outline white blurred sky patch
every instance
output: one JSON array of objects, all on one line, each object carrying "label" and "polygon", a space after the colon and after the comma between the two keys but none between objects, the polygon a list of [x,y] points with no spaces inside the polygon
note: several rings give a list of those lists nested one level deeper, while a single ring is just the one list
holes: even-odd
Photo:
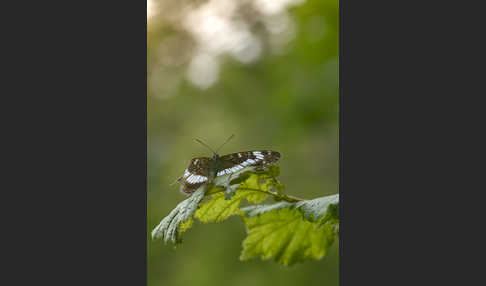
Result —
[{"label": "white blurred sky patch", "polygon": [[190,64],[187,72],[187,76],[190,81],[197,86],[203,89],[207,88],[214,84],[219,78],[219,62],[215,56],[205,52],[199,52],[192,60]]},{"label": "white blurred sky patch", "polygon": [[286,46],[291,40],[295,38],[296,34],[296,28],[294,23],[286,11],[284,11],[281,13],[267,16],[263,20],[266,29],[269,33],[269,41],[270,47],[273,52],[277,54],[283,54],[286,50]]},{"label": "white blurred sky patch", "polygon": [[[170,60],[158,59],[159,63],[176,66],[182,63],[187,63],[186,77],[191,83],[200,88],[205,89],[216,83],[219,77],[221,60],[223,55],[228,55],[235,60],[245,64],[253,63],[262,56],[264,48],[264,42],[261,34],[252,30],[252,24],[261,23],[266,30],[270,51],[279,54],[285,53],[287,44],[295,37],[296,31],[295,24],[287,12],[288,8],[303,4],[306,0],[248,0],[244,1],[222,0],[209,0],[205,2],[172,2],[168,0],[147,0],[147,13],[148,21],[168,23],[180,31],[185,31],[193,40],[192,45],[186,40],[175,45],[170,45],[165,49],[160,49],[160,56],[170,56]],[[189,59],[178,61],[172,55],[185,54],[179,50],[188,46],[193,45],[190,49]],[[162,45],[172,43],[169,41],[164,41]]]},{"label": "white blurred sky patch", "polygon": [[270,15],[281,13],[285,11],[288,7],[299,5],[304,3],[306,1],[304,0],[253,0],[253,2],[256,8],[265,14]]},{"label": "white blurred sky patch", "polygon": [[[234,14],[238,5],[236,1],[218,0],[213,0],[189,12],[183,20],[183,26],[196,40],[199,46],[199,53],[204,53],[195,55],[188,72],[189,78],[193,83],[200,87],[206,88],[215,83],[219,69],[219,61],[214,59],[208,60],[208,53],[214,58],[224,54],[229,54],[235,59],[243,63],[249,63],[258,59],[262,49],[260,40],[250,32],[248,25],[243,21],[235,19]],[[203,60],[212,63],[208,65],[199,65],[198,63]],[[196,71],[203,74],[197,76]]]},{"label": "white blurred sky patch", "polygon": [[147,0],[147,18],[148,20],[152,19],[152,18],[157,12],[157,4],[153,1],[155,0]]}]

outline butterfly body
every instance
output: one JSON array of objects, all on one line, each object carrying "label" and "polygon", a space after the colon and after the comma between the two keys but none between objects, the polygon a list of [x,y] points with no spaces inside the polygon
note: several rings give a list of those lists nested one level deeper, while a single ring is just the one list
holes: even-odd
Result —
[{"label": "butterfly body", "polygon": [[182,183],[181,192],[188,195],[192,193],[203,185],[211,183],[216,177],[223,176],[235,173],[249,166],[263,167],[277,162],[280,158],[280,153],[275,151],[267,150],[257,150],[253,151],[238,152],[226,155],[220,157],[215,151],[211,158],[207,157],[203,157],[193,158],[185,171],[183,176],[177,180]]}]

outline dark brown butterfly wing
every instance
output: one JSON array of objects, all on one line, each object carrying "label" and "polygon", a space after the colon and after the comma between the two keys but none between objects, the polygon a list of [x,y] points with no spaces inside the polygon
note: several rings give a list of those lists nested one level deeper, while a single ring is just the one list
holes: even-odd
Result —
[{"label": "dark brown butterfly wing", "polygon": [[217,173],[217,176],[220,176],[234,173],[248,166],[252,166],[263,167],[277,162],[280,158],[280,153],[275,151],[267,150],[257,150],[253,151],[238,152],[226,155],[220,157],[221,162],[220,167]]},{"label": "dark brown butterfly wing", "polygon": [[209,164],[210,158],[204,157],[200,157],[198,158],[193,158],[190,163],[189,167],[185,171],[183,176],[178,179],[179,182],[183,181],[180,190],[183,193],[187,195],[191,194],[203,185],[208,183],[209,168]]},{"label": "dark brown butterfly wing", "polygon": [[[248,151],[229,154],[216,159],[218,164],[213,166],[217,166],[216,176],[221,176],[234,173],[248,166],[264,167],[277,162],[280,158],[280,153],[275,151],[267,150],[256,150],[254,151]],[[209,183],[210,163],[211,159],[207,157],[192,158],[190,165],[185,171],[184,175],[178,179],[179,182],[183,181],[180,190],[183,194],[189,195],[205,184]]]}]

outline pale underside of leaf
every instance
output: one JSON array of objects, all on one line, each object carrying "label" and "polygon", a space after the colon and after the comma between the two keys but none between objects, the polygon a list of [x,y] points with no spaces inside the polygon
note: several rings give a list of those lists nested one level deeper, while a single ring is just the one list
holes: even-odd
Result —
[{"label": "pale underside of leaf", "polygon": [[295,208],[300,210],[305,218],[312,221],[315,221],[323,217],[328,211],[330,206],[339,204],[339,194],[334,195],[326,196],[318,198],[311,200],[306,200],[299,202],[295,203],[281,202],[273,204],[260,205],[250,206],[242,208],[242,214],[246,216],[251,217],[265,213],[271,211],[284,208]]},{"label": "pale underside of leaf", "polygon": [[296,208],[301,209],[303,213],[304,217],[312,220],[316,220],[325,215],[331,205],[335,205],[339,203],[339,193],[334,195],[326,196],[318,198],[311,200],[307,200],[296,203]]},{"label": "pale underside of leaf", "polygon": [[[168,214],[152,232],[152,238],[154,239],[163,238],[166,243],[170,240],[174,243],[180,242],[181,238],[180,234],[187,229],[192,225],[192,218],[200,202],[203,198],[206,190],[206,186],[202,186],[197,190],[188,198],[180,203]],[[179,226],[182,224],[182,227]]]}]

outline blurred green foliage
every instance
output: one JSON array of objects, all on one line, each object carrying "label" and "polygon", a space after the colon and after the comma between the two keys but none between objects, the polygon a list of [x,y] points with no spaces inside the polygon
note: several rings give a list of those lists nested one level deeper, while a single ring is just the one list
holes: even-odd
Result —
[{"label": "blurred green foliage", "polygon": [[[197,88],[184,78],[186,64],[173,66],[164,73],[157,73],[162,63],[160,48],[168,37],[179,35],[189,43],[193,41],[184,31],[155,18],[148,24],[148,83],[147,170],[148,174],[147,207],[147,271],[148,285],[255,285],[338,285],[338,243],[334,243],[326,257],[319,261],[311,261],[286,268],[271,261],[250,260],[246,262],[239,261],[242,240],[247,236],[239,217],[230,217],[226,222],[201,225],[196,222],[178,250],[160,241],[152,241],[150,232],[184,197],[175,186],[168,186],[182,174],[192,157],[211,155],[207,149],[193,141],[198,137],[213,146],[217,146],[233,133],[236,138],[225,146],[221,154],[256,149],[273,149],[283,154],[279,164],[281,168],[280,181],[286,185],[286,193],[310,199],[338,192],[338,0],[308,1],[287,10],[295,25],[295,38],[286,44],[282,53],[273,53],[264,45],[261,57],[255,62],[245,64],[223,57],[218,80],[207,89]],[[158,80],[162,88],[155,88],[150,84]],[[181,53],[186,54],[186,50],[181,46]]]}]

